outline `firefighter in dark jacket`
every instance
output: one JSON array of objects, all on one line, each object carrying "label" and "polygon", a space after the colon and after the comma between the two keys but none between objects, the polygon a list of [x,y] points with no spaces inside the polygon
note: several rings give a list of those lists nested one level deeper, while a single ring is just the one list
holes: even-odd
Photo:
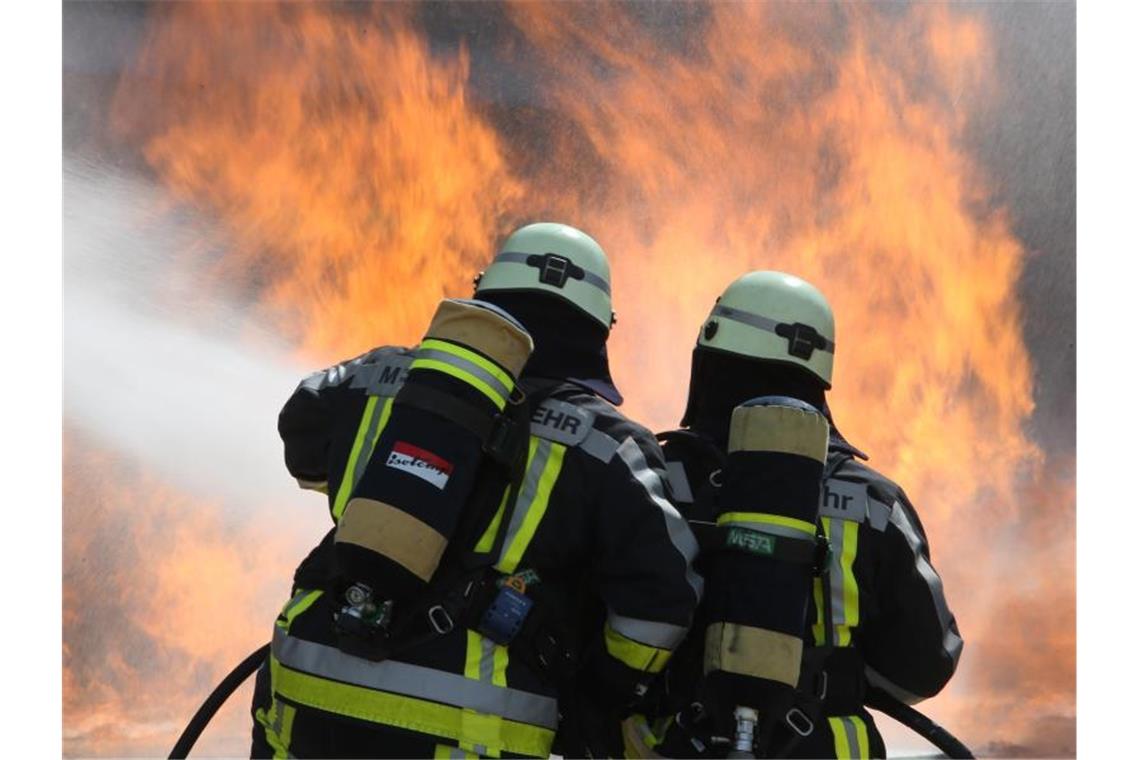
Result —
[{"label": "firefighter in dark jacket", "polygon": [[[585,233],[565,225],[539,222],[515,231],[477,282],[475,301],[445,302],[423,342],[414,348],[382,347],[306,378],[285,405],[278,420],[288,469],[303,487],[326,493],[334,528],[295,571],[293,594],[276,621],[271,658],[259,674],[254,703],[254,757],[548,757],[557,731],[564,754],[613,752],[621,718],[630,712],[684,637],[700,598],[702,582],[692,569],[697,541],[667,497],[663,455],[652,434],[614,409],[622,400],[610,377],[605,346],[612,322],[609,266],[601,247]],[[487,500],[486,480],[476,484],[453,529],[390,507],[371,490],[393,468],[441,491],[457,477],[459,467],[440,454],[387,436],[397,417],[450,424],[468,421],[470,409],[432,388],[407,393],[419,370],[433,370],[442,381],[461,380],[503,409],[524,408],[517,465]],[[518,361],[488,361],[493,352],[472,351],[468,328],[493,322]],[[509,419],[482,438],[485,452],[511,437]],[[382,568],[365,583],[344,576],[346,568]],[[384,564],[354,563],[357,556],[383,556]]]},{"label": "firefighter in dark jacket", "polygon": [[[816,570],[805,626],[797,710],[768,745],[757,750],[770,756],[856,758],[885,757],[884,742],[863,702],[868,687],[875,687],[909,704],[937,695],[954,673],[963,643],[933,564],[919,516],[901,487],[865,464],[868,457],[845,440],[835,426],[824,395],[830,387],[835,346],[834,316],[822,293],[802,279],[778,272],[756,270],[734,281],[717,301],[702,327],[694,353],[688,403],[682,422],[684,429],[662,436],[672,490],[678,507],[695,526],[709,518],[707,512],[729,435],[730,416],[740,403],[760,395],[791,396],[824,411],[831,425],[817,529],[830,548]],[[685,711],[692,684],[702,677],[699,649],[687,641],[671,668],[668,697],[661,712],[694,724],[694,710]],[[692,730],[678,730],[672,720],[672,735],[639,719],[627,723],[627,734],[640,749],[685,755],[699,754]],[[801,737],[809,722],[814,730]]]}]

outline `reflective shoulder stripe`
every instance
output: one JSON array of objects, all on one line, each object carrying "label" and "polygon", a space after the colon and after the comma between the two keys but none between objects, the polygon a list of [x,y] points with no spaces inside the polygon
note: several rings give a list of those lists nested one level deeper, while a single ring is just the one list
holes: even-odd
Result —
[{"label": "reflective shoulder stripe", "polygon": [[664,487],[659,474],[649,467],[644,454],[633,437],[629,436],[619,445],[615,452],[628,469],[630,473],[646,492],[652,501],[661,511],[670,541],[686,562],[686,579],[699,600],[703,591],[703,579],[694,571],[692,564],[698,552],[698,544],[687,523],[665,496]]},{"label": "reflective shoulder stripe", "polygon": [[[461,708],[433,700],[380,691],[318,677],[288,667],[271,656],[270,663],[275,693],[293,702],[340,715],[461,741],[466,738],[464,719],[469,713]],[[554,736],[554,729],[508,719],[503,717],[501,729],[504,749],[510,752],[542,757],[549,756]],[[364,661],[354,658],[357,666]],[[555,705],[554,718],[558,715]]]},{"label": "reflective shoulder stripe", "polygon": [[663,670],[672,653],[670,650],[651,646],[631,639],[614,630],[608,621],[604,627],[604,641],[607,652],[627,666],[640,672],[657,673]]},{"label": "reflective shoulder stripe", "polygon": [[367,401],[347,463],[332,508],[334,521],[340,522],[353,489],[365,471],[373,450],[390,416],[394,398],[389,397],[382,400],[377,396],[370,396]]},{"label": "reflective shoulder stripe", "polygon": [[826,480],[821,491],[820,515],[832,518],[862,522],[868,518],[868,497],[866,484],[849,481],[833,477]]},{"label": "reflective shoulder stripe", "polygon": [[884,691],[905,704],[912,705],[922,702],[925,698],[910,692],[894,683],[868,665],[864,665],[864,671],[869,684]]},{"label": "reflective shoulder stripe", "polygon": [[579,447],[582,451],[604,463],[608,464],[616,453],[619,447],[618,441],[600,430],[595,429],[590,431]]},{"label": "reflective shoulder stripe", "polygon": [[594,412],[583,407],[556,399],[546,399],[536,407],[532,413],[530,423],[530,434],[569,446],[577,446],[583,443],[592,432],[596,416]]},{"label": "reflective shoulder stripe", "polygon": [[694,497],[682,462],[678,461],[667,461],[666,466],[668,481],[673,497],[680,503],[690,504],[694,502]]},{"label": "reflective shoulder stripe", "polygon": [[901,531],[914,556],[916,570],[926,583],[931,595],[943,634],[943,648],[956,664],[961,653],[963,643],[960,637],[950,629],[952,617],[945,598],[941,580],[924,553],[925,545],[906,513],[905,507],[898,501],[894,501],[889,522]]},{"label": "reflective shoulder stripe", "polygon": [[868,498],[868,522],[871,528],[879,532],[885,532],[890,519],[891,508],[887,505],[872,497]]},{"label": "reflective shoulder stripe", "polygon": [[328,679],[359,688],[355,691],[383,692],[465,708],[500,716],[504,719],[533,725],[553,730],[557,725],[558,713],[556,700],[549,697],[467,678],[459,674],[392,660],[372,662],[343,653],[338,648],[300,639],[278,629],[273,633],[272,654],[278,664],[292,673],[324,681]]},{"label": "reflective shoulder stripe", "polygon": [[628,638],[645,644],[664,649],[674,649],[680,644],[688,629],[684,626],[661,622],[645,620],[623,616],[609,610],[607,618],[608,624],[614,631]]},{"label": "reflective shoulder stripe", "polygon": [[388,352],[374,362],[360,365],[351,375],[350,388],[365,390],[366,394],[372,396],[394,396],[405,380],[408,369],[414,357],[408,349],[399,349]]}]

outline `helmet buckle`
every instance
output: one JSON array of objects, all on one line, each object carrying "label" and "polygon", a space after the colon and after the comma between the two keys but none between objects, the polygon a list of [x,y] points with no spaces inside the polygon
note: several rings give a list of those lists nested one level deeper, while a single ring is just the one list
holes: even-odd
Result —
[{"label": "helmet buckle", "polygon": [[790,324],[782,323],[775,328],[776,334],[787,339],[789,344],[788,351],[790,355],[807,361],[811,359],[814,350],[825,347],[826,343],[814,327],[801,323]]},{"label": "helmet buckle", "polygon": [[563,288],[570,275],[571,267],[571,262],[564,257],[552,253],[548,253],[543,256],[539,277],[540,282],[559,288]]}]

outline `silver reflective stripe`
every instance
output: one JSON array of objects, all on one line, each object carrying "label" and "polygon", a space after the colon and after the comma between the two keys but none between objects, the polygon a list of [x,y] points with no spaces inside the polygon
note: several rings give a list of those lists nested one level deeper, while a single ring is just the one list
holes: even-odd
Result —
[{"label": "silver reflective stripe", "polygon": [[869,684],[886,692],[900,701],[906,704],[911,705],[916,704],[924,700],[925,698],[912,693],[895,684],[881,674],[876,671],[868,665],[865,668],[865,675]]},{"label": "silver reflective stripe", "polygon": [[670,488],[675,499],[679,502],[689,504],[694,503],[694,497],[683,466],[682,462],[678,461],[669,461],[665,463]]},{"label": "silver reflective stripe", "polygon": [[698,544],[686,522],[665,496],[660,476],[648,466],[644,454],[631,435],[625,439],[616,450],[617,455],[626,465],[635,479],[639,482],[653,501],[661,510],[670,540],[686,561],[686,579],[700,600],[703,589],[703,579],[693,570],[692,563],[698,552]]},{"label": "silver reflective stripe", "polygon": [[884,532],[889,522],[891,509],[885,504],[874,499],[868,499],[868,522],[873,529],[879,532]]},{"label": "silver reflective stripe", "polygon": [[480,635],[480,641],[481,649],[479,667],[479,680],[488,684],[492,683],[494,664],[494,653],[495,645],[493,641]]},{"label": "silver reflective stripe", "polygon": [[546,465],[553,447],[551,442],[541,438],[537,438],[537,443],[533,459],[527,469],[516,501],[502,546],[500,561],[505,557],[517,534],[536,497],[542,473]]},{"label": "silver reflective stripe", "polygon": [[815,542],[815,534],[809,534],[802,530],[790,527],[763,522],[758,522],[743,520],[731,520],[722,522],[718,521],[718,525],[725,527],[737,527],[778,536],[785,538]]},{"label": "silver reflective stripe", "polygon": [[618,448],[618,443],[614,438],[594,428],[579,446],[580,450],[605,463],[609,463]]},{"label": "silver reflective stripe", "polygon": [[962,648],[962,641],[950,628],[953,619],[946,602],[941,580],[923,553],[924,544],[911,523],[902,504],[896,500],[892,507],[890,522],[900,530],[915,556],[916,569],[929,588],[943,634],[943,647],[956,664]]},{"label": "silver reflective stripe", "polygon": [[451,354],[447,352],[429,348],[421,348],[416,351],[416,359],[425,359],[447,364],[476,377],[481,380],[489,386],[505,400],[511,397],[512,389],[503,384],[499,379],[478,365],[462,357]]},{"label": "silver reflective stripe", "polygon": [[849,750],[849,753],[852,758],[862,758],[856,727],[853,720],[848,717],[840,717],[840,721],[845,732]]},{"label": "silver reflective stripe", "polygon": [[685,626],[639,619],[622,616],[615,613],[611,609],[608,613],[608,623],[613,630],[625,637],[647,645],[662,649],[674,650],[684,637],[687,631]]},{"label": "silver reflective stripe", "polygon": [[557,702],[552,698],[473,680],[453,673],[391,660],[376,663],[348,655],[336,648],[292,637],[279,628],[275,631],[272,647],[274,655],[283,666],[315,676],[375,690],[389,692],[475,710],[512,720],[555,730],[558,718]]},{"label": "silver reflective stripe", "polygon": [[[739,322],[768,332],[775,333],[779,322],[770,318],[750,312],[718,304],[713,310],[713,315]],[[834,354],[835,343],[821,336],[826,345],[820,350]]]},{"label": "silver reflective stripe", "polygon": [[[606,294],[610,295],[610,286],[606,279],[574,263],[574,265],[580,268],[584,273],[584,281],[589,284],[597,288]],[[529,257],[533,255],[538,256],[538,254],[530,254],[518,252],[504,252],[496,256],[493,263],[514,263],[526,265]]]},{"label": "silver reflective stripe", "polygon": [[394,396],[404,382],[409,367],[413,358],[410,352],[401,349],[401,352],[387,357],[381,362],[363,365],[353,373],[350,387],[354,389],[365,389],[366,394],[372,396]]},{"label": "silver reflective stripe", "polygon": [[832,615],[832,621],[836,626],[846,624],[844,590],[844,574],[842,566],[842,561],[845,539],[845,533],[843,521],[829,520],[829,538],[831,549],[830,588]]}]

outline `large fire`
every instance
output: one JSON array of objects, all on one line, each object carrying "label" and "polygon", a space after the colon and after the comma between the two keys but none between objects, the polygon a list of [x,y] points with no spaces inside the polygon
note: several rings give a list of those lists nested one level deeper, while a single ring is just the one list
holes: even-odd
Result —
[{"label": "large fire", "polygon": [[[664,25],[652,6],[518,3],[495,15],[497,65],[517,74],[516,92],[492,107],[479,99],[467,50],[433,45],[414,12],[395,5],[188,3],[155,7],[140,59],[121,81],[114,109],[115,133],[141,146],[145,158],[173,197],[219,220],[235,245],[210,268],[245,289],[314,367],[382,343],[415,341],[439,296],[470,294],[470,277],[490,258],[496,239],[520,222],[552,217],[582,226],[600,241],[613,259],[618,322],[610,351],[631,415],[658,429],[676,424],[683,404],[691,343],[717,292],[743,271],[765,267],[796,272],[819,285],[836,309],[839,335],[833,407],[845,433],[906,489],[920,510],[967,645],[959,675],[928,711],[975,743],[1004,751],[1072,752],[1074,707],[1073,463],[1048,463],[1024,429],[1034,403],[1030,359],[1022,337],[1017,289],[1024,253],[964,141],[973,106],[1001,97],[987,82],[992,59],[986,27],[966,9],[923,5],[886,7],[753,4],[687,6]],[[263,611],[225,590],[243,588],[257,572],[203,556],[233,545],[207,531],[198,554],[176,556],[151,580],[155,599],[184,611],[179,633],[148,631],[156,648],[188,652],[220,673],[269,623]],[[169,696],[163,719],[179,723],[209,681],[174,667],[161,675]],[[91,719],[82,710],[128,708],[119,693],[97,698],[68,665],[69,729]],[[206,628],[200,610],[218,607],[210,598],[174,599],[203,560],[217,568],[210,585],[229,602]],[[68,609],[67,640],[74,643],[85,611]],[[186,509],[170,517],[174,531],[194,522]],[[70,743],[68,754],[100,748]]]}]

